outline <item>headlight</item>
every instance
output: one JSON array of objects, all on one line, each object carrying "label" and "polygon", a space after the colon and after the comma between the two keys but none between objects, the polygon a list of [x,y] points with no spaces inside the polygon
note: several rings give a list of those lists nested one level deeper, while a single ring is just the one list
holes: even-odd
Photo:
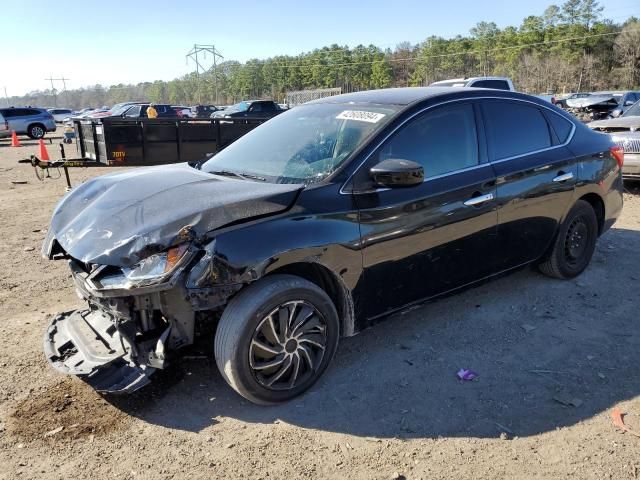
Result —
[{"label": "headlight", "polygon": [[158,284],[168,280],[188,259],[189,255],[186,254],[189,252],[188,244],[181,244],[162,253],[152,255],[139,262],[131,268],[121,268],[117,269],[107,267],[103,270],[97,271],[95,275],[88,279],[100,290],[128,289]]}]

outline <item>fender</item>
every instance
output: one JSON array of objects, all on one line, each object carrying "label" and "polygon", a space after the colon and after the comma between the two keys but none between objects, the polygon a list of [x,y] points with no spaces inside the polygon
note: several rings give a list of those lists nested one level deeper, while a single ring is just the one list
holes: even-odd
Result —
[{"label": "fender", "polygon": [[[340,305],[335,305],[343,318],[343,334],[347,336],[354,334],[356,330],[355,319],[361,317],[362,306],[357,303],[357,292],[362,286],[363,266],[361,248],[359,217],[351,196],[338,194],[339,184],[331,184],[303,190],[295,206],[286,213],[212,233],[214,239],[204,246],[204,254],[192,269],[187,280],[187,289],[206,289],[229,286],[241,286],[231,289],[234,293],[242,287],[272,273],[293,270],[313,266],[330,275],[339,292]],[[306,205],[314,205],[314,212],[310,213]]]}]

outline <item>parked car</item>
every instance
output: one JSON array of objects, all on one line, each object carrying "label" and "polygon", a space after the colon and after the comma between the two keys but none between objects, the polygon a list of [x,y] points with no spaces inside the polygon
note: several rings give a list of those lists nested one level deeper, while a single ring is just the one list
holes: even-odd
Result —
[{"label": "parked car", "polygon": [[113,116],[120,116],[127,110],[129,106],[139,104],[144,104],[148,102],[123,102],[114,105],[109,109],[99,109],[99,111],[96,111],[89,115],[89,118],[99,118]]},{"label": "parked car", "polygon": [[109,109],[99,108],[97,109],[84,109],[76,114],[74,114],[63,119],[63,124],[67,126],[72,126],[73,122],[73,119],[82,119],[93,118],[92,115],[97,114],[102,114],[109,111]]},{"label": "parked car", "polygon": [[516,91],[510,78],[502,77],[472,77],[470,78],[463,78],[446,80],[434,82],[429,86],[448,87],[464,87],[487,88],[503,90]]},{"label": "parked car", "polygon": [[393,313],[534,262],[546,275],[564,280],[578,276],[589,265],[598,237],[612,226],[622,209],[621,149],[568,114],[535,97],[512,92],[462,88],[397,88],[333,96],[298,106],[262,124],[206,161],[124,171],[87,181],[67,194],[55,209],[42,250],[44,258],[68,260],[78,294],[88,302],[89,308],[54,316],[43,343],[48,361],[61,372],[77,375],[101,392],[130,392],[145,385],[155,370],[166,367],[179,349],[193,343],[196,333],[209,334],[218,367],[230,386],[253,403],[270,404],[288,400],[308,390],[329,366],[341,336],[349,336]]},{"label": "parked car", "polygon": [[278,115],[283,111],[276,102],[269,100],[251,100],[237,103],[223,110],[217,111],[211,114],[211,118],[236,118],[240,117],[259,118],[269,118]]},{"label": "parked car", "polygon": [[591,94],[590,93],[584,92],[581,92],[577,93],[573,93],[566,95],[556,97],[555,105],[562,108],[567,108],[567,100],[571,100],[579,98],[583,98],[587,97]]},{"label": "parked car", "polygon": [[4,138],[10,136],[11,136],[11,130],[8,122],[0,112],[0,138]]},{"label": "parked car", "polygon": [[583,119],[597,120],[606,118],[619,116],[640,97],[640,92],[635,92],[629,91],[625,92],[621,91],[613,91],[611,92],[594,92],[585,97],[573,99],[568,99],[566,103],[569,110],[578,116],[582,115]]},{"label": "parked car", "polygon": [[172,105],[170,108],[174,110],[175,114],[178,118],[189,118],[192,116],[191,107],[187,106],[176,105]]},{"label": "parked car", "polygon": [[593,130],[609,134],[615,144],[624,149],[624,164],[622,168],[622,173],[623,177],[631,180],[640,180],[640,99],[626,110],[620,117],[595,121],[588,123],[587,126]]},{"label": "parked car", "polygon": [[214,112],[220,110],[219,108],[213,105],[197,105],[191,107],[191,116],[194,118],[210,118]]},{"label": "parked car", "polygon": [[73,111],[69,109],[55,108],[51,108],[53,109],[48,109],[48,111],[53,117],[55,122],[57,123],[61,123],[65,120],[64,119],[72,115],[73,115]]},{"label": "parked car", "polygon": [[640,91],[627,91],[629,92],[624,92],[620,95],[615,95],[615,97],[618,102],[618,106],[612,110],[609,114],[613,118],[621,116],[625,112],[640,99]]},{"label": "parked car", "polygon": [[30,107],[10,107],[6,108],[0,108],[0,114],[8,121],[10,130],[16,131],[17,134],[25,134],[34,139],[39,139],[44,137],[47,132],[54,132],[56,129],[56,124],[52,115],[46,109]]},{"label": "parked car", "polygon": [[[123,110],[122,113],[115,113],[111,116],[118,116],[130,118],[147,118],[147,110],[150,104],[148,103],[142,103],[138,104],[130,105]],[[158,114],[158,118],[167,117],[179,117],[175,110],[171,105],[163,104],[155,104],[154,107]]]}]

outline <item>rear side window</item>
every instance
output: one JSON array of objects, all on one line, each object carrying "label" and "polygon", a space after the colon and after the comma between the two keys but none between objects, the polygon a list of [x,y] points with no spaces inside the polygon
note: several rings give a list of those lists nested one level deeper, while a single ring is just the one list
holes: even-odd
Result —
[{"label": "rear side window", "polygon": [[23,111],[25,110],[18,108],[10,108],[5,110],[4,109],[3,113],[6,118],[12,118],[24,115]]},{"label": "rear side window", "polygon": [[380,148],[378,161],[394,158],[410,160],[423,165],[425,178],[431,177],[478,165],[479,161],[476,127],[473,107],[469,104],[441,107],[427,112],[419,116],[403,127]]},{"label": "rear side window", "polygon": [[45,113],[38,110],[32,109],[23,109],[21,115],[31,116],[32,115],[42,115]]},{"label": "rear side window", "polygon": [[558,139],[561,144],[567,141],[571,132],[573,125],[570,121],[564,118],[557,114],[550,112],[546,112],[546,116]]},{"label": "rear side window", "polygon": [[511,90],[507,81],[501,80],[481,80],[473,83],[470,87],[481,88],[487,88],[503,90]]},{"label": "rear side window", "polygon": [[489,101],[483,105],[489,152],[491,160],[498,160],[530,153],[550,147],[552,143],[549,128],[546,120],[540,109],[532,105],[519,102]]}]

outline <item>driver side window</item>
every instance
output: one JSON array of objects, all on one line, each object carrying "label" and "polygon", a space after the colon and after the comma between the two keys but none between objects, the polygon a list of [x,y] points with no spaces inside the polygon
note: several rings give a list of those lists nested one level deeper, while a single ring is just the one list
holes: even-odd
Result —
[{"label": "driver side window", "polygon": [[425,179],[436,176],[474,166],[479,164],[478,141],[473,106],[469,104],[455,104],[435,108],[419,115],[404,126],[383,144],[378,153],[378,162],[392,158],[409,160],[418,163],[423,166]]}]

